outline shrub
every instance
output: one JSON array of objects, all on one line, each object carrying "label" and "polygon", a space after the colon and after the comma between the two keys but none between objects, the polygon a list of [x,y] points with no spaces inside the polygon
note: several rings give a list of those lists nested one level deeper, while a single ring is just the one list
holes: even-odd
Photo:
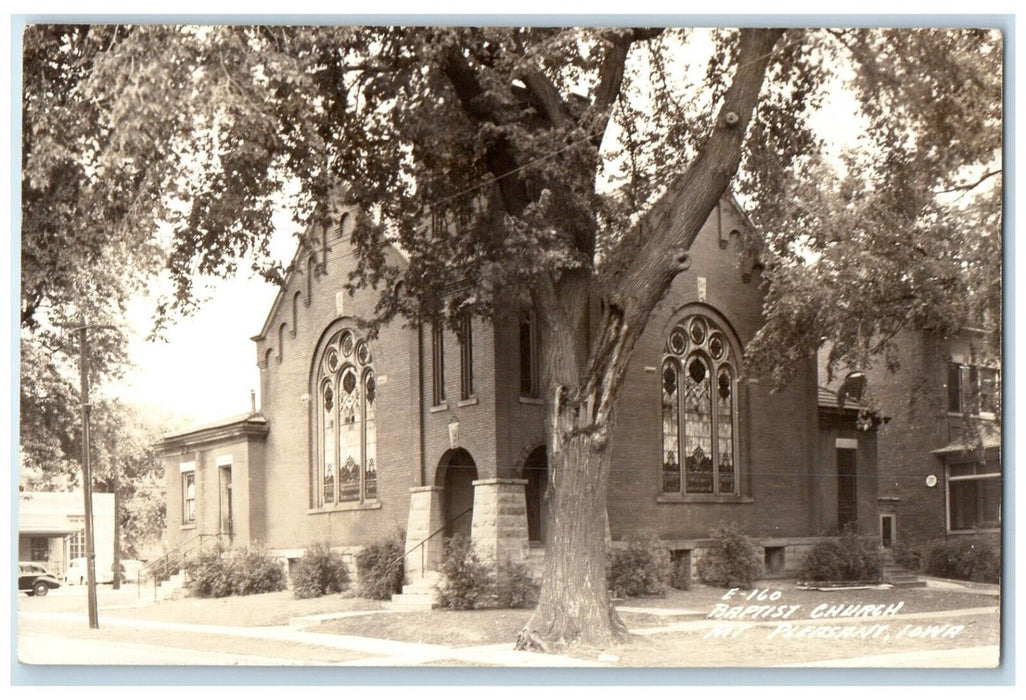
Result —
[{"label": "shrub", "polygon": [[531,574],[526,564],[512,561],[507,558],[499,564],[495,579],[494,590],[495,602],[498,607],[505,608],[525,608],[533,606],[537,603],[540,587]]},{"label": "shrub", "polygon": [[669,576],[667,552],[654,541],[636,537],[629,537],[625,548],[611,549],[607,571],[607,584],[614,592],[631,597],[645,595],[658,595],[664,593],[666,582]]},{"label": "shrub", "polygon": [[941,577],[980,582],[999,583],[1001,566],[1000,548],[995,540],[978,537],[959,537],[937,542],[930,547],[925,562],[925,569],[928,574]]},{"label": "shrub", "polygon": [[848,526],[838,539],[818,544],[809,551],[802,563],[799,576],[808,581],[876,581],[880,579],[882,571],[881,557],[874,544],[865,538],[860,537],[854,527]]},{"label": "shrub", "polygon": [[307,549],[300,559],[292,575],[294,598],[311,598],[333,593],[339,593],[347,588],[349,581],[348,572],[341,554],[334,552],[324,543],[319,543]]},{"label": "shrub", "polygon": [[445,557],[441,566],[442,577],[437,587],[439,594],[439,602],[442,607],[459,610],[473,609],[489,597],[493,587],[493,578],[488,566],[481,562],[470,541],[461,535],[457,535],[447,542]]},{"label": "shrub", "polygon": [[357,555],[356,560],[359,582],[359,594],[363,597],[381,600],[389,599],[393,594],[402,592],[404,576],[403,563],[405,533],[398,531],[386,540],[367,546]]},{"label": "shrub", "polygon": [[705,583],[714,586],[728,588],[734,587],[751,588],[754,581],[761,576],[763,567],[758,548],[742,533],[734,525],[715,529],[711,534],[716,543],[698,560],[696,568],[699,578]]},{"label": "shrub", "polygon": [[186,569],[189,579],[188,590],[193,596],[218,598],[233,595],[246,595],[276,591],[285,589],[285,574],[278,561],[260,546],[228,551],[222,547],[204,552],[187,564]]},{"label": "shrub", "polygon": [[230,596],[232,592],[230,565],[226,550],[222,546],[215,549],[202,552],[195,558],[188,561],[185,566],[188,582],[187,589],[192,596],[203,598],[217,598]]},{"label": "shrub", "polygon": [[233,595],[250,595],[284,590],[286,586],[286,575],[280,561],[269,554],[265,548],[259,545],[233,551],[230,560],[230,577]]}]

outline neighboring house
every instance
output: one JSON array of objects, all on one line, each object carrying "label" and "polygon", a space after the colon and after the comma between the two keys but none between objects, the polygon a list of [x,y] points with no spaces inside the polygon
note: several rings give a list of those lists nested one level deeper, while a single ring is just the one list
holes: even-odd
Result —
[{"label": "neighboring house", "polygon": [[970,534],[989,534],[999,539],[1001,523],[1002,477],[1000,414],[1000,368],[998,362],[982,359],[983,334],[970,332],[954,338],[944,338],[927,331],[905,331],[896,338],[898,367],[894,372],[879,366],[867,372],[867,392],[877,409],[890,420],[879,430],[879,506],[882,542],[886,547],[896,542],[915,548],[927,541]]},{"label": "neighboring house", "polygon": [[[512,302],[492,319],[469,318],[460,335],[441,328],[388,326],[372,341],[362,333],[356,320],[371,315],[377,298],[371,290],[349,296],[343,287],[355,263],[346,216],[337,228],[319,233],[320,249],[303,254],[278,295],[255,342],[261,378],[262,410],[167,437],[161,444],[167,479],[167,548],[186,547],[202,534],[237,543],[263,542],[282,558],[293,560],[318,541],[348,552],[405,529],[408,574],[437,569],[443,537],[464,532],[485,554],[523,558],[546,542],[548,513],[544,495],[548,477],[536,327],[530,311]],[[858,411],[819,391],[815,357],[802,364],[787,387],[775,394],[743,372],[743,348],[763,323],[760,266],[739,254],[738,233],[746,224],[734,203],[725,200],[708,220],[691,249],[692,267],[680,274],[639,340],[625,380],[615,429],[608,497],[608,532],[615,542],[636,534],[659,537],[681,558],[708,546],[712,529],[733,522],[763,545],[771,573],[794,569],[805,549],[850,521],[866,534],[878,535],[875,424],[857,430]],[[405,263],[399,251],[392,251],[395,264]]]},{"label": "neighboring house", "polygon": [[[84,499],[82,492],[26,492],[19,493],[18,542],[19,561],[43,562],[56,576],[63,576],[71,559],[86,557]],[[98,581],[110,580],[112,576],[114,541],[114,494],[94,493],[92,505],[96,575]]]}]

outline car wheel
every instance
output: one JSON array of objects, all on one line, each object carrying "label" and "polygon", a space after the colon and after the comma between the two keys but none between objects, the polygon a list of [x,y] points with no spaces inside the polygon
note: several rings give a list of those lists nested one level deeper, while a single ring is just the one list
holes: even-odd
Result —
[{"label": "car wheel", "polygon": [[38,596],[42,597],[47,595],[49,591],[49,587],[45,583],[41,582],[37,582],[33,588],[33,593]]}]

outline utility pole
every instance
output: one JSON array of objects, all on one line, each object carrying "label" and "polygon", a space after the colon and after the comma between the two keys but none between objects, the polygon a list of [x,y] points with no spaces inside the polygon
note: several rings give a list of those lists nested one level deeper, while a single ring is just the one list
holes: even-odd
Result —
[{"label": "utility pole", "polygon": [[121,560],[120,551],[121,545],[119,508],[120,504],[119,485],[118,451],[115,449],[112,454],[111,467],[112,467],[114,504],[113,543],[113,562],[112,566],[113,572],[113,590],[120,590],[120,558]]},{"label": "utility pole", "polygon": [[[95,561],[95,547],[93,522],[92,473],[90,459],[90,418],[91,406],[89,396],[89,383],[88,376],[90,360],[88,329],[102,329],[117,330],[112,325],[88,325],[84,315],[79,326],[80,355],[82,429],[82,453],[83,491],[85,515],[85,528],[88,594],[88,610],[89,628],[99,629],[97,607]],[[115,496],[115,523],[117,509]]]},{"label": "utility pole", "polygon": [[92,478],[90,462],[90,429],[89,424],[90,410],[88,372],[89,362],[88,327],[84,316],[79,330],[80,336],[80,356],[82,419],[82,431],[83,453],[82,458],[86,548],[87,563],[88,603],[89,628],[99,629],[97,609],[95,566],[95,556],[92,505]]}]

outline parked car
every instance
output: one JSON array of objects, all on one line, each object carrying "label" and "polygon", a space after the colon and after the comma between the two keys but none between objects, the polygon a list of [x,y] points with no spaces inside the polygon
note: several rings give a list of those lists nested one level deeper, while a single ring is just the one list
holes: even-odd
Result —
[{"label": "parked car", "polygon": [[56,589],[61,585],[56,576],[43,565],[32,562],[19,562],[18,590],[27,592],[28,596],[46,596],[51,589]]}]

